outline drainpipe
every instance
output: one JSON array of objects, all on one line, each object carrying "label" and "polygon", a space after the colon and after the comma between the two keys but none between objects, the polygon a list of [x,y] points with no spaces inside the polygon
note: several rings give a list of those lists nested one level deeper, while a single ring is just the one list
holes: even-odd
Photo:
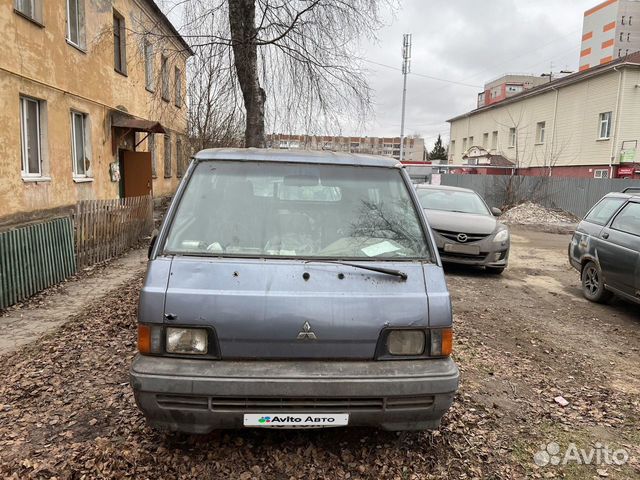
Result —
[{"label": "drainpipe", "polygon": [[557,111],[558,104],[559,90],[554,87],[553,90],[555,90],[556,95],[555,96],[555,101],[553,119],[553,124],[551,133],[550,154],[551,156],[549,160],[549,169],[548,176],[551,177],[552,171],[552,167],[551,163],[554,150],[555,140],[556,129]]},{"label": "drainpipe", "polygon": [[617,95],[615,117],[614,130],[611,148],[611,152],[609,164],[609,179],[613,178],[613,161],[615,157],[617,151],[619,130],[620,123],[619,114],[621,106],[623,99],[623,93],[622,88],[623,84],[624,70],[614,67],[614,71],[616,71],[620,73]]}]

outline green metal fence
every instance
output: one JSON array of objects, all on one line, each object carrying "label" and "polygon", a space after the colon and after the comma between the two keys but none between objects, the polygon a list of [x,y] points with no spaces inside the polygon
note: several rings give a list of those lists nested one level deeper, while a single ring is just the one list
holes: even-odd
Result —
[{"label": "green metal fence", "polygon": [[14,229],[0,233],[0,309],[3,309],[65,279],[76,272],[76,260],[74,254],[74,231],[71,217],[64,217],[32,225]]}]

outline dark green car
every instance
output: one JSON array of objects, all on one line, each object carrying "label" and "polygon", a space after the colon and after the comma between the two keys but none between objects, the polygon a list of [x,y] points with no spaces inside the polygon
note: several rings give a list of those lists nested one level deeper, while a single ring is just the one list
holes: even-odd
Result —
[{"label": "dark green car", "polygon": [[629,188],[620,193],[611,193],[602,198],[587,214],[576,230],[568,249],[570,264],[580,272],[581,276],[583,294],[588,300],[601,303],[608,301],[614,294],[629,301],[640,303],[640,188]]}]

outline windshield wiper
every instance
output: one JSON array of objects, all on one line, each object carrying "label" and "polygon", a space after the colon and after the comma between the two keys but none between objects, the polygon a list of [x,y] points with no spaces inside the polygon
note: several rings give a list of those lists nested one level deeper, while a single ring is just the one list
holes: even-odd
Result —
[{"label": "windshield wiper", "polygon": [[399,270],[380,267],[368,266],[347,262],[342,261],[326,260],[308,260],[304,263],[320,263],[335,264],[344,265],[385,274],[400,277],[403,281],[407,281],[408,276],[406,273]]}]

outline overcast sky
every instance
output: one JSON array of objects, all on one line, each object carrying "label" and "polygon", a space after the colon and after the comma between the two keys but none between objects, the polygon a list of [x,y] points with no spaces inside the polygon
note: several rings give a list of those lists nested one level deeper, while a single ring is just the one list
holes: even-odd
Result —
[{"label": "overcast sky", "polygon": [[[597,0],[401,0],[401,6],[394,19],[388,18],[389,25],[378,32],[379,42],[362,44],[361,48],[363,56],[371,62],[366,64],[370,71],[369,81],[375,92],[375,113],[366,130],[345,130],[345,134],[377,136],[399,136],[400,130],[402,86],[401,63],[401,46],[403,33],[411,33],[413,37],[412,72],[408,79],[406,123],[405,134],[421,134],[430,146],[439,133],[448,138],[447,119],[474,108],[480,91],[485,83],[505,73],[548,73],[552,63],[554,71],[577,69],[580,49],[583,12],[597,4]],[[448,81],[430,79],[420,75],[437,77]],[[451,82],[458,82],[472,86],[459,85]],[[375,63],[390,65],[392,69]]]}]

